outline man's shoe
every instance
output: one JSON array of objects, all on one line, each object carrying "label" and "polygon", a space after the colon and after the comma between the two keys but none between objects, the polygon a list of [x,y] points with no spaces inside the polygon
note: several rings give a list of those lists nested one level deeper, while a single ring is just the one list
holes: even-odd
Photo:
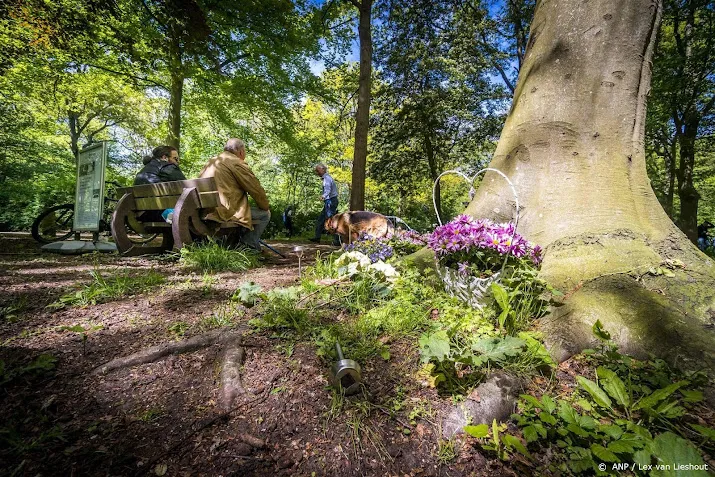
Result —
[{"label": "man's shoe", "polygon": [[320,242],[320,238],[310,238],[309,241],[313,243],[318,243]]}]

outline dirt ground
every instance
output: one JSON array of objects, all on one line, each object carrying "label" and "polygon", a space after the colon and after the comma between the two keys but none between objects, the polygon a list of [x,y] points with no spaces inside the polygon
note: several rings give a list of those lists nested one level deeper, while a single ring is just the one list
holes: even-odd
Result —
[{"label": "dirt ground", "polygon": [[[28,366],[44,353],[56,357],[55,369],[49,373],[27,372],[0,386],[0,438],[0,475],[130,475],[213,476],[316,475],[345,476],[390,475],[400,476],[525,475],[492,458],[485,458],[469,442],[440,443],[440,423],[450,403],[418,383],[406,369],[418,369],[418,357],[406,343],[391,343],[391,360],[364,364],[363,374],[367,392],[343,413],[332,412],[334,395],[328,383],[328,368],[308,342],[289,343],[267,333],[250,332],[242,339],[247,353],[241,376],[246,393],[238,397],[236,410],[227,414],[218,407],[220,345],[101,375],[91,372],[104,363],[157,344],[185,339],[203,333],[211,314],[228,313],[229,298],[242,282],[253,281],[268,289],[298,282],[297,257],[291,252],[296,243],[268,242],[288,256],[284,259],[268,253],[262,267],[241,273],[220,273],[208,278],[181,269],[177,263],[151,258],[124,258],[112,255],[61,256],[41,252],[28,235],[3,233],[0,237],[0,310],[14,317],[0,320],[0,356],[6,372]],[[90,271],[140,273],[153,270],[167,278],[165,284],[149,292],[87,307],[46,308],[64,294],[91,281]],[[305,262],[310,263],[318,251],[326,253],[334,249],[328,245],[306,244]],[[252,310],[233,307],[238,327],[251,320]],[[87,334],[85,343],[80,333],[60,329],[76,325],[99,328]],[[369,400],[371,412],[361,413],[360,400]]]}]

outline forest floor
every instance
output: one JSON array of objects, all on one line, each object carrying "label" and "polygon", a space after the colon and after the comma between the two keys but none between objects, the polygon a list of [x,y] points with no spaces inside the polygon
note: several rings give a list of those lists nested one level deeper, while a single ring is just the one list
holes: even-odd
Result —
[{"label": "forest floor", "polygon": [[[296,243],[268,242],[287,255],[286,260],[264,251],[264,266],[240,273],[223,272],[207,277],[183,270],[178,264],[154,258],[123,258],[113,254],[67,256],[43,253],[27,234],[0,235],[0,338],[1,382],[0,469],[15,475],[303,475],[516,475],[496,459],[486,459],[471,446],[438,445],[442,409],[449,407],[433,390],[421,387],[404,369],[420,367],[414,350],[401,354],[398,343],[389,362],[364,365],[363,375],[371,401],[404,410],[405,417],[390,418],[387,412],[331,414],[334,397],[328,382],[328,369],[308,341],[286,346],[269,334],[251,333],[243,338],[246,354],[241,381],[247,393],[238,398],[235,412],[225,413],[218,406],[220,345],[101,375],[91,372],[106,362],[158,344],[186,339],[212,329],[216,317],[229,312],[231,295],[243,282],[252,281],[267,289],[298,283],[297,257],[290,252]],[[127,274],[138,279],[151,271],[164,277],[166,282],[147,291],[94,305],[47,308],[62,296],[92,282],[93,269],[104,275]],[[313,262],[316,253],[335,250],[329,245],[306,244],[305,262]],[[251,310],[242,309],[236,322],[243,325],[252,318]],[[41,355],[50,356],[50,373],[36,372],[43,362]],[[438,456],[440,451],[457,455]]]},{"label": "forest floor", "polygon": [[[266,290],[298,283],[297,257],[291,252],[296,242],[268,242],[286,254],[285,260],[267,252],[261,267],[239,273],[196,274],[160,257],[123,258],[116,255],[61,256],[42,252],[27,234],[1,234],[0,239],[0,413],[0,475],[130,475],[213,476],[314,475],[477,476],[530,475],[518,462],[505,463],[487,454],[467,438],[442,439],[440,424],[455,404],[414,377],[420,366],[414,343],[389,342],[390,359],[362,364],[366,391],[348,407],[339,407],[328,381],[328,368],[310,341],[285,341],[269,332],[253,332],[248,324],[256,310],[235,305],[230,299],[240,285],[251,280]],[[94,371],[105,363],[155,345],[181,341],[224,326],[230,314],[232,329],[250,330],[241,338],[245,354],[241,377],[243,392],[229,413],[220,407],[220,376],[222,348],[220,344],[103,374]],[[92,272],[107,276],[124,275],[138,284],[149,274],[163,276],[162,282],[138,293],[87,306],[62,306],[59,298],[93,281]],[[549,387],[566,392],[573,387],[579,364],[568,360],[560,365]],[[332,246],[306,244],[305,262],[314,262],[315,254],[333,251]],[[530,385],[536,392],[547,380],[538,377]]]}]

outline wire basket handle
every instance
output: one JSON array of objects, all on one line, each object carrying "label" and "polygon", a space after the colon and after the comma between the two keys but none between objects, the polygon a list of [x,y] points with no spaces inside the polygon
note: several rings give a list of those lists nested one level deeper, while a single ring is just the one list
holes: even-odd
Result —
[{"label": "wire basket handle", "polygon": [[513,243],[518,224],[519,214],[519,202],[515,187],[512,182],[504,173],[497,169],[493,168],[483,168],[474,174],[471,178],[459,170],[449,170],[440,174],[435,181],[433,187],[433,206],[440,226],[443,226],[436,204],[436,189],[439,182],[442,177],[449,174],[455,174],[459,175],[469,183],[470,187],[470,200],[475,196],[474,181],[479,175],[487,171],[492,171],[497,173],[505,179],[509,185],[514,196],[515,201],[514,228],[510,240],[510,245],[505,256],[504,264],[502,266],[502,273],[506,265],[511,249],[511,244]]}]

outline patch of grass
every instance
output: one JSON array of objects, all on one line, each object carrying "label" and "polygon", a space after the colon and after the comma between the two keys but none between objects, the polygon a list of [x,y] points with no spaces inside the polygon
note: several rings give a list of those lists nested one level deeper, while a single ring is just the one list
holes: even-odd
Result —
[{"label": "patch of grass", "polygon": [[0,359],[0,386],[4,385],[17,378],[35,376],[41,376],[54,371],[57,362],[57,358],[50,354],[44,353],[39,355],[32,361],[25,365],[19,366],[12,368],[7,367],[4,361]]},{"label": "patch of grass", "polygon": [[0,307],[0,320],[3,320],[9,323],[15,323],[21,319],[20,313],[26,308],[27,302],[27,297],[28,296],[24,295],[14,300],[9,304],[3,307]]},{"label": "patch of grass", "polygon": [[171,324],[167,329],[172,333],[178,338],[183,337],[186,331],[189,327],[188,323],[182,321],[178,321]]},{"label": "patch of grass", "polygon": [[239,272],[255,267],[259,265],[259,254],[254,251],[246,249],[228,249],[223,247],[215,241],[210,241],[200,244],[191,244],[181,249],[179,263],[186,268],[198,269],[204,272],[220,272],[224,271]]},{"label": "patch of grass", "polygon": [[439,438],[436,456],[438,463],[442,465],[447,465],[453,461],[457,457],[458,453],[457,442],[453,439],[445,439]]},{"label": "patch of grass", "polygon": [[240,314],[237,308],[233,303],[229,302],[230,303],[219,305],[210,316],[202,318],[198,325],[199,329],[206,330],[231,326],[236,323],[236,317]]},{"label": "patch of grass", "polygon": [[150,423],[156,421],[164,415],[164,411],[159,408],[149,408],[138,416],[138,419],[144,422]]},{"label": "patch of grass", "polygon": [[83,307],[113,300],[127,296],[145,292],[164,283],[166,278],[153,270],[140,274],[130,275],[127,269],[113,276],[106,277],[96,268],[90,272],[93,281],[89,284],[82,287],[77,291],[63,295],[58,300],[47,307],[57,309],[69,306],[78,306]]}]

